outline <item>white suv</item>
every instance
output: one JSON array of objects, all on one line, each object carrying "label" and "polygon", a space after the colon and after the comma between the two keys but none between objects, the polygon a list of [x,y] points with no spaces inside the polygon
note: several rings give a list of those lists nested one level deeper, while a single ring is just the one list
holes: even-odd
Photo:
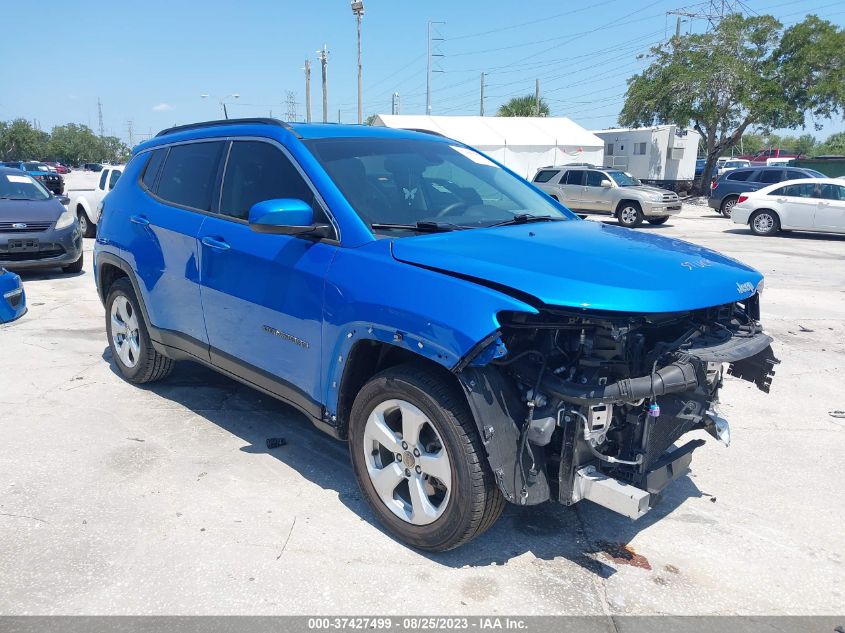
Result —
[{"label": "white suv", "polygon": [[571,209],[584,211],[608,213],[616,217],[620,225],[633,228],[641,225],[644,220],[652,224],[664,224],[669,217],[681,213],[681,203],[677,194],[671,191],[642,184],[639,180],[620,170],[581,165],[565,165],[540,168],[533,178],[533,183],[551,196]]}]

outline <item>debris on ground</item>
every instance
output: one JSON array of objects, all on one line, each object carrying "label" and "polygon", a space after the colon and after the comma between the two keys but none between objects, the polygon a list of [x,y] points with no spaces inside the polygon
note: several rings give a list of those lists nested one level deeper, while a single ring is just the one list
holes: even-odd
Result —
[{"label": "debris on ground", "polygon": [[828,412],[831,417],[840,418],[845,418],[845,411],[841,410],[832,410]]},{"label": "debris on ground", "polygon": [[281,437],[275,438],[267,438],[266,445],[267,449],[272,449],[277,448],[283,446],[287,443],[285,439]]},{"label": "debris on ground", "polygon": [[651,565],[647,559],[642,555],[637,553],[631,545],[620,543],[600,542],[599,545],[601,551],[608,559],[617,564],[624,565],[628,565],[648,570],[652,569]]}]

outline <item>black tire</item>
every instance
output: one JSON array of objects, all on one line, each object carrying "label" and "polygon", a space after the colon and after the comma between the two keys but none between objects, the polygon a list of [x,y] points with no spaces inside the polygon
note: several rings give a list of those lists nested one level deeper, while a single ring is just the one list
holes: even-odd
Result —
[{"label": "black tire", "polygon": [[759,236],[772,236],[777,234],[780,230],[780,223],[779,216],[773,211],[767,209],[764,209],[753,212],[749,219],[749,227],[752,233]]},{"label": "black tire", "polygon": [[88,217],[85,211],[81,207],[77,207],[77,216],[80,226],[80,231],[85,238],[95,237],[96,227]]},{"label": "black tire", "polygon": [[623,201],[617,209],[616,215],[618,223],[622,226],[629,228],[635,228],[640,226],[643,222],[645,217],[639,203],[632,201]]},{"label": "black tire", "polygon": [[738,200],[738,196],[727,196],[722,202],[720,206],[720,213],[726,218],[731,218],[732,209],[736,204]]},{"label": "black tire", "polygon": [[656,225],[661,225],[667,222],[670,216],[663,216],[659,217],[647,217],[646,220],[649,224]]},{"label": "black tire", "polygon": [[[459,547],[486,531],[501,515],[505,502],[486,461],[485,450],[479,437],[476,425],[465,398],[458,388],[429,368],[408,364],[390,368],[374,376],[359,392],[354,402],[350,417],[349,443],[351,458],[358,482],[365,498],[383,525],[400,540],[422,550],[443,551]],[[450,462],[452,484],[445,508],[439,518],[426,525],[415,525],[394,514],[381,499],[373,486],[364,457],[365,441],[364,436],[367,419],[377,406],[391,399],[404,400],[421,410],[439,435]]]},{"label": "black tire", "polygon": [[[172,371],[175,364],[173,360],[158,353],[152,346],[142,311],[138,307],[138,303],[131,283],[127,277],[120,277],[109,288],[106,301],[106,331],[110,349],[115,363],[124,378],[133,383],[140,384],[157,381],[167,377]],[[139,351],[137,359],[133,367],[128,365],[121,359],[116,346],[114,334],[112,330],[112,308],[115,301],[120,298],[125,298],[131,308],[131,313],[137,316],[137,336]]]},{"label": "black tire", "polygon": [[64,273],[78,273],[82,271],[83,267],[84,256],[81,252],[79,258],[74,262],[61,268]]}]

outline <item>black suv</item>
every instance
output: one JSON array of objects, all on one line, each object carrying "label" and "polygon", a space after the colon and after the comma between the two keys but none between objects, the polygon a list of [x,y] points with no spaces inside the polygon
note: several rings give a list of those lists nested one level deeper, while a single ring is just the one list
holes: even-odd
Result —
[{"label": "black suv", "polygon": [[761,167],[741,168],[728,171],[712,182],[708,205],[730,219],[732,208],[736,203],[740,194],[757,190],[766,186],[788,180],[807,178],[827,178],[824,174],[811,169],[794,167],[773,166],[769,167]]}]

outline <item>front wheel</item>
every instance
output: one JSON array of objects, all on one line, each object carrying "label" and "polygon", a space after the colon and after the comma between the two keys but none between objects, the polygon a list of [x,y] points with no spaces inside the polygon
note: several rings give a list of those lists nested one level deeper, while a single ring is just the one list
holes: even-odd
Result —
[{"label": "front wheel", "polygon": [[414,547],[432,551],[443,551],[463,545],[489,528],[502,512],[504,501],[487,464],[474,420],[460,391],[431,369],[410,365],[401,365],[384,371],[370,380],[357,395],[350,416],[349,446],[354,469],[363,494],[380,521],[398,538]]},{"label": "front wheel", "polygon": [[82,253],[80,253],[79,258],[74,262],[68,265],[62,267],[62,271],[66,273],[78,273],[82,271],[83,267],[83,263],[84,257]]},{"label": "front wheel", "polygon": [[780,228],[779,218],[773,211],[767,210],[761,210],[753,213],[749,220],[749,226],[753,234],[760,236],[772,236],[779,232]]},{"label": "front wheel", "polygon": [[617,211],[617,220],[620,225],[630,228],[635,228],[641,225],[644,220],[644,215],[639,204],[635,202],[624,202]]},{"label": "front wheel", "polygon": [[667,222],[670,216],[663,216],[659,217],[650,217],[646,218],[648,223],[654,225],[661,225]]}]

